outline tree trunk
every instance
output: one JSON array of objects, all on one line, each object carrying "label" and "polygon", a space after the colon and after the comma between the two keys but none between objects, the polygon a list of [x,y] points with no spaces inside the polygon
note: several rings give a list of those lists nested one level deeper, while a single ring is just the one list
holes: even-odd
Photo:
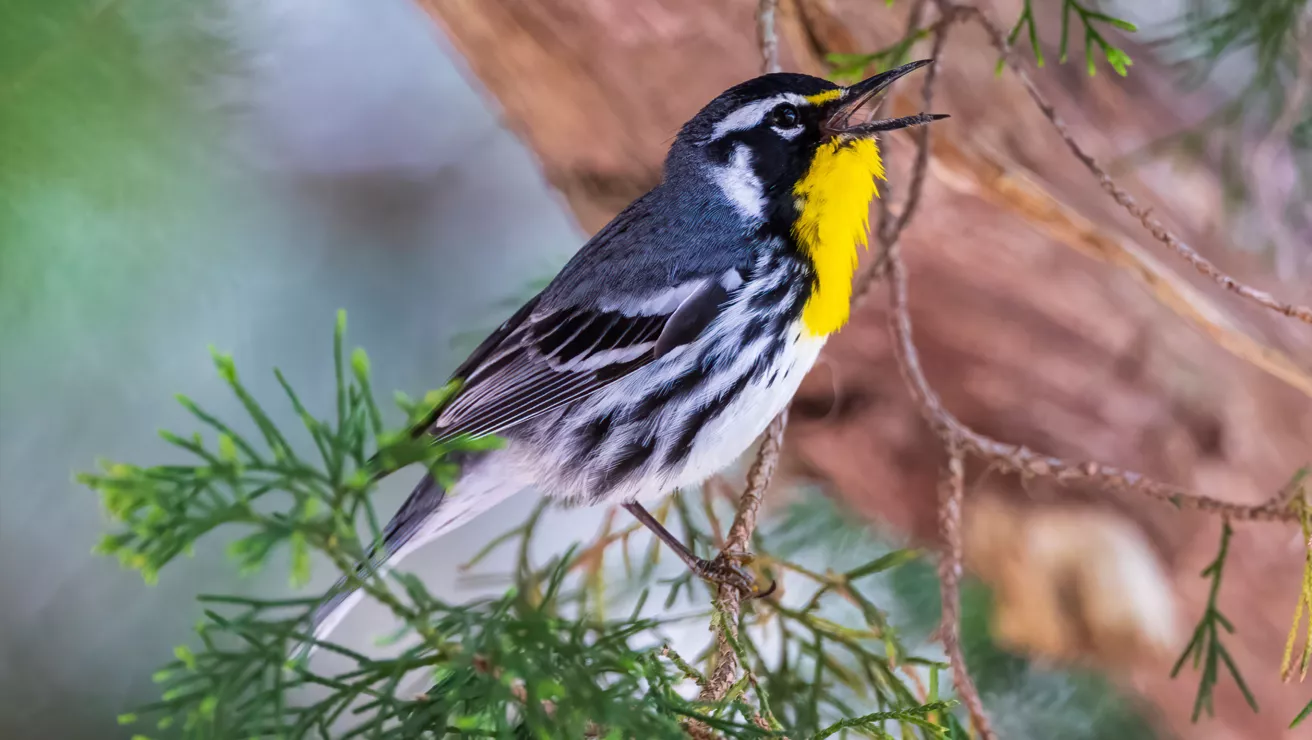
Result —
[{"label": "tree trunk", "polygon": [[[1127,272],[1089,258],[1040,231],[989,184],[967,186],[938,166],[904,240],[917,340],[926,372],[949,409],[982,433],[1052,454],[1135,469],[1219,498],[1254,503],[1270,497],[1307,458],[1312,403],[1306,395],[1233,356],[1164,307]],[[753,0],[500,0],[422,0],[539,158],[547,179],[564,194],[582,226],[591,232],[658,180],[664,151],[681,124],[716,94],[759,70]],[[932,538],[941,446],[918,416],[899,375],[887,334],[884,290],[877,286],[825,353],[795,402],[784,455],[791,474],[823,481],[844,501],[871,518],[923,539]],[[1169,659],[1137,666],[1124,677],[1159,708],[1169,728],[1189,738],[1294,738],[1285,727],[1306,700],[1307,690],[1282,686],[1276,671],[1298,588],[1303,544],[1293,527],[1270,524],[1239,524],[1220,603],[1239,631],[1227,643],[1263,707],[1254,716],[1229,680],[1220,681],[1214,720],[1188,724],[1197,677],[1168,678]],[[954,28],[942,64],[934,111],[953,115],[932,128],[936,141],[969,157],[987,156],[1009,170],[1028,172],[1050,196],[1108,233],[1127,237],[1180,273],[1185,270],[1101,192],[1011,75],[994,76],[995,53],[978,27]],[[1080,64],[1047,67],[1034,74],[1080,140],[1107,161],[1200,119],[1213,101],[1205,94],[1184,96],[1145,49],[1126,44],[1136,63],[1127,79],[1104,67],[1091,79]],[[1147,536],[1173,590],[1181,628],[1186,630],[1201,613],[1208,585],[1197,574],[1215,552],[1220,522],[1126,494],[1069,489],[977,476],[967,500],[989,493],[1034,513],[1084,504],[1112,514]],[[1296,286],[1272,284],[1261,264],[1223,249],[1222,188],[1218,174],[1196,163],[1156,163],[1123,175],[1123,184],[1157,206],[1156,214],[1221,265],[1291,300],[1307,299]],[[823,53],[873,51],[897,40],[905,26],[906,7],[859,0],[783,0],[778,19],[784,68],[823,75]],[[1227,313],[1221,319],[1307,358],[1312,328],[1263,315],[1197,281]],[[884,195],[896,199],[905,181],[907,144],[896,138],[886,144],[894,163]],[[1019,2],[997,2],[985,10],[997,19],[1015,19]],[[920,83],[908,79],[895,106],[911,108]]]}]

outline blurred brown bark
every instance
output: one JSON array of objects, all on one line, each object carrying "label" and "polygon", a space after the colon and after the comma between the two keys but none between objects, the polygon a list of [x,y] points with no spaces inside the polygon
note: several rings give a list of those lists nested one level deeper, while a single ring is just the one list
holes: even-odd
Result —
[{"label": "blurred brown bark", "polygon": [[[1043,236],[1022,218],[940,179],[930,178],[919,214],[903,237],[918,343],[927,374],[953,412],[981,432],[1060,456],[1096,460],[1138,470],[1219,498],[1254,503],[1265,500],[1309,457],[1312,399],[1225,352],[1161,305],[1132,277]],[[646,0],[422,0],[539,158],[547,179],[564,194],[583,227],[591,232],[657,181],[665,148],[682,122],[722,89],[755,74],[754,0]],[[784,454],[790,473],[827,482],[840,498],[873,519],[919,538],[932,538],[940,446],[919,418],[900,379],[885,329],[885,300],[873,295],[829,346],[795,403]],[[1161,710],[1166,726],[1188,738],[1293,738],[1286,727],[1311,690],[1282,686],[1276,671],[1296,592],[1303,547],[1295,530],[1281,525],[1239,525],[1221,604],[1239,630],[1229,643],[1263,709],[1254,716],[1227,680],[1217,692],[1216,719],[1189,725],[1196,676],[1168,679],[1166,663],[1138,667],[1124,678]],[[985,151],[1035,175],[1056,199],[1108,231],[1126,235],[1191,281],[1195,278],[1124,217],[1072,157],[1017,83],[992,73],[996,57],[978,28],[956,28],[947,47],[935,109],[953,118],[935,125],[935,136],[962,150]],[[1107,161],[1200,119],[1212,102],[1205,94],[1183,95],[1145,49],[1128,46],[1136,63],[1127,79],[1104,68],[1091,80],[1078,63],[1039,70],[1035,75],[1082,142]],[[967,499],[987,490],[1034,509],[1079,502],[1117,513],[1148,534],[1175,590],[1183,628],[1197,618],[1206,593],[1197,571],[1213,556],[1219,521],[1122,494],[1018,484],[975,473]],[[1221,183],[1216,173],[1195,164],[1155,162],[1126,174],[1123,184],[1158,205],[1158,215],[1226,269],[1290,300],[1307,302],[1307,289],[1274,283],[1260,263],[1223,248]],[[783,0],[778,17],[784,68],[822,74],[822,53],[871,51],[895,41],[904,28],[906,3],[888,9],[867,0]],[[1261,313],[1203,285],[1245,331],[1312,363],[1312,329]],[[1015,19],[1019,2],[983,3],[997,19]],[[895,163],[904,163],[909,146],[896,140],[886,144]],[[904,167],[893,167],[888,189],[896,199]]]}]

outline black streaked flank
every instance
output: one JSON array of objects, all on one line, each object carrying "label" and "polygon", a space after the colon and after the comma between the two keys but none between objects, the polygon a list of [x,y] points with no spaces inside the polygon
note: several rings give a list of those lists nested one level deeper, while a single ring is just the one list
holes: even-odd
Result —
[{"label": "black streaked flank", "polygon": [[609,435],[615,421],[615,415],[613,411],[609,411],[594,418],[578,427],[577,434],[579,445],[579,458],[577,463],[582,464],[597,451]]},{"label": "black streaked flank", "polygon": [[684,426],[666,453],[665,463],[668,467],[682,464],[688,458],[697,435],[706,425],[716,418],[743,393],[751,380],[750,374],[743,374],[733,384],[687,417],[684,421]]},{"label": "black streaked flank", "polygon": [[750,346],[763,336],[766,331],[770,326],[770,322],[765,320],[757,320],[748,323],[742,330],[741,342],[742,346]]},{"label": "black streaked flank", "polygon": [[626,421],[641,420],[647,418],[656,411],[664,407],[670,402],[688,396],[708,379],[710,372],[704,363],[698,363],[666,386],[650,393],[638,403],[625,415]]},{"label": "black streaked flank", "polygon": [[795,288],[789,280],[779,280],[778,284],[769,289],[753,296],[750,304],[753,309],[760,311],[767,311],[781,305]]},{"label": "black streaked flank", "polygon": [[777,368],[782,360],[782,350],[778,351],[769,351],[760,353],[746,374],[751,380],[756,381],[760,380],[771,367]]},{"label": "black streaked flank", "polygon": [[630,442],[623,447],[610,462],[610,466],[605,471],[602,476],[600,490],[606,491],[612,488],[639,469],[649,460],[655,452],[657,447],[657,438],[651,429],[647,429],[638,439]]}]

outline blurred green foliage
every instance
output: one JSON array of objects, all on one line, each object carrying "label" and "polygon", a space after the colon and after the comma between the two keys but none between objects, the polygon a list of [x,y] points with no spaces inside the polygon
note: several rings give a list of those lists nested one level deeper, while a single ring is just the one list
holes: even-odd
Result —
[{"label": "blurred green foliage", "polygon": [[[968,580],[963,584],[961,637],[967,665],[982,697],[993,712],[997,731],[1005,738],[1061,738],[1065,740],[1152,740],[1159,737],[1152,721],[1152,708],[1121,693],[1120,689],[1091,669],[1044,667],[999,646],[991,636],[992,595],[979,581]],[[889,584],[894,601],[885,604],[909,645],[932,638],[928,630],[937,625],[941,606],[934,562],[918,559],[890,573]],[[840,518],[848,528],[854,528],[851,518]]]},{"label": "blurred green foliage", "polygon": [[1210,581],[1207,604],[1188,644],[1172,668],[1171,677],[1176,677],[1187,663],[1194,670],[1200,670],[1200,682],[1191,718],[1196,723],[1204,710],[1212,717],[1214,713],[1214,692],[1223,668],[1228,672],[1254,712],[1259,711],[1257,701],[1248,688],[1240,672],[1222,641],[1222,634],[1233,634],[1236,628],[1220,611],[1218,597],[1233,531],[1228,521],[1223,521],[1220,545],[1215,559],[1206,566],[1201,575]]},{"label": "blurred green foliage", "polygon": [[[1257,188],[1280,174],[1256,171],[1252,166],[1257,141],[1281,147],[1283,159],[1293,166],[1295,181],[1291,187],[1280,187],[1284,202],[1276,203],[1276,215],[1299,235],[1312,228],[1312,213],[1306,206],[1312,199],[1312,97],[1305,94],[1312,83],[1312,5],[1306,0],[1185,0],[1183,12],[1158,31],[1158,48],[1163,57],[1176,63],[1184,88],[1210,86],[1224,98],[1206,118],[1124,157],[1126,164],[1160,153],[1175,152],[1214,163],[1224,187],[1226,215],[1234,219],[1259,203]],[[1259,250],[1274,248],[1271,244],[1238,239],[1237,247]],[[1268,224],[1263,225],[1271,235],[1279,231]],[[1304,260],[1309,256],[1305,250],[1294,258]]]},{"label": "blurred green foliage", "polygon": [[[249,418],[231,425],[186,398],[178,398],[206,432],[160,435],[191,458],[189,463],[147,467],[109,462],[79,480],[99,493],[118,526],[97,548],[154,581],[159,571],[217,530],[243,534],[228,550],[245,572],[263,567],[275,552],[288,552],[293,587],[308,583],[312,553],[327,559],[351,584],[387,607],[404,626],[398,635],[419,640],[396,658],[369,657],[310,635],[310,620],[318,599],[263,600],[220,595],[202,597],[205,617],[197,627],[200,647],[181,646],[157,678],[165,687],[160,702],[120,719],[131,725],[149,717],[160,730],[180,728],[186,738],[273,737],[582,737],[598,725],[605,737],[683,738],[685,721],[701,721],[728,738],[770,737],[791,734],[886,737],[885,725],[927,740],[947,738],[960,728],[935,688],[941,664],[908,654],[863,589],[872,577],[910,559],[884,556],[840,574],[816,574],[772,556],[758,540],[756,558],[773,562],[770,578],[786,569],[817,582],[807,606],[759,605],[744,616],[734,650],[751,670],[721,702],[701,703],[686,698],[687,687],[704,682],[715,650],[710,645],[691,662],[706,665],[704,674],[660,642],[663,621],[641,616],[649,591],[643,590],[627,619],[601,618],[601,581],[573,571],[599,566],[608,550],[628,549],[628,537],[565,553],[540,566],[530,563],[531,543],[544,505],[497,543],[519,542],[520,557],[513,588],[502,597],[459,606],[435,597],[416,577],[355,566],[369,560],[382,532],[372,499],[376,471],[408,462],[424,463],[440,482],[455,477],[450,454],[494,447],[496,438],[427,442],[404,431],[388,432],[373,397],[370,364],[362,349],[345,356],[343,312],[334,333],[335,414],[316,417],[278,372],[278,379],[317,454],[304,455],[246,387],[230,357],[215,353],[215,365]],[[714,547],[717,502],[703,495],[704,520],[696,520],[684,495],[672,500],[689,544]],[[293,657],[307,643],[352,661],[350,669],[326,674]],[[683,595],[702,611],[710,599],[686,572],[667,587],[666,610]],[[836,621],[820,610],[841,592],[861,607],[856,620]],[[420,404],[403,404],[412,425],[455,393],[455,383]],[[929,692],[918,697],[901,671],[911,666],[929,673]],[[781,652],[775,660],[760,638],[768,623],[779,629]],[[433,688],[406,697],[402,680],[430,682]],[[660,548],[651,547],[643,569],[643,580],[651,580]],[[718,614],[700,611],[690,618],[714,622]],[[236,426],[256,429],[244,436]]]},{"label": "blurred green foliage", "polygon": [[[0,340],[32,320],[43,295],[81,292],[105,314],[142,294],[123,290],[149,262],[167,259],[188,241],[188,226],[206,199],[205,183],[220,174],[222,157],[196,142],[219,140],[199,103],[198,84],[221,67],[221,44],[203,31],[206,2],[171,3],[92,0],[8,0],[0,6],[0,217]],[[47,317],[60,326],[78,319],[66,314]]]}]

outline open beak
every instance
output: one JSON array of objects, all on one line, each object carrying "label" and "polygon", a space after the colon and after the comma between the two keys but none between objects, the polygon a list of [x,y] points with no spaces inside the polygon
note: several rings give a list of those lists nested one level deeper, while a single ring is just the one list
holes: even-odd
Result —
[{"label": "open beak", "polygon": [[921,60],[906,64],[868,78],[847,88],[841,104],[822,124],[822,131],[831,136],[841,135],[858,138],[872,135],[878,132],[895,130],[927,123],[949,117],[945,114],[922,113],[899,118],[869,121],[852,125],[851,120],[855,114],[894,81],[910,72],[931,64],[933,60]]}]

